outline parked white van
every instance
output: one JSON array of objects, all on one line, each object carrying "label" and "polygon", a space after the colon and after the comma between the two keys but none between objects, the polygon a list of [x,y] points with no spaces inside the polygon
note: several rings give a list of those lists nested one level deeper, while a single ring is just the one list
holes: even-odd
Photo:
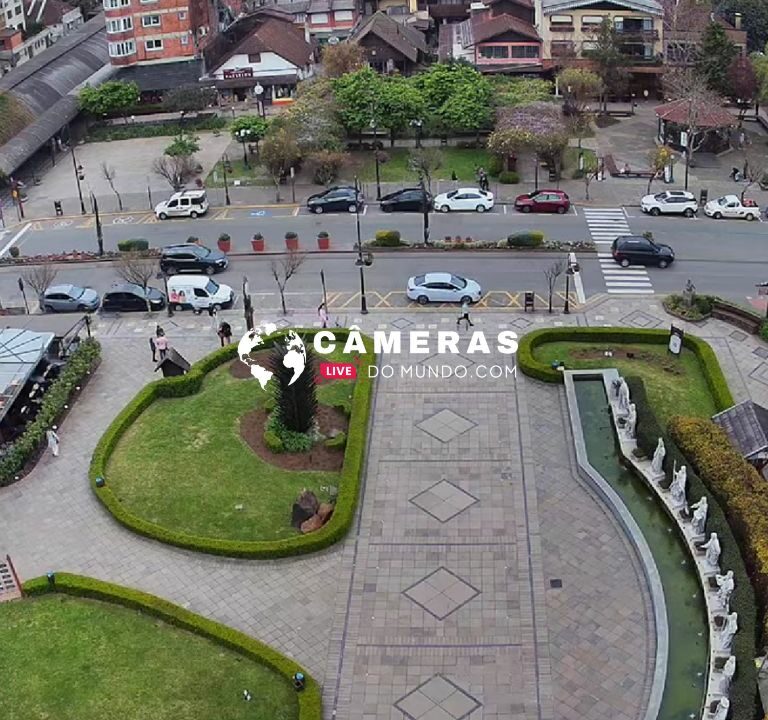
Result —
[{"label": "parked white van", "polygon": [[206,213],[209,208],[209,204],[205,190],[185,190],[174,194],[169,199],[158,204],[154,210],[157,218],[164,220],[170,217],[186,217],[195,218]]},{"label": "parked white van", "polygon": [[192,309],[197,312],[207,311],[213,308],[217,310],[230,307],[234,304],[235,294],[231,287],[221,284],[206,276],[176,275],[167,279],[168,295],[168,302],[175,310]]}]

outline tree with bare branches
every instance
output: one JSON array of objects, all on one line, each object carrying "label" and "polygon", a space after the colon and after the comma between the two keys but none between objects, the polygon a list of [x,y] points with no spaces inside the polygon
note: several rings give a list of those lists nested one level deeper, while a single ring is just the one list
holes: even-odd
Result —
[{"label": "tree with bare branches", "polygon": [[118,204],[118,209],[121,213],[123,210],[123,205],[121,196],[117,190],[114,183],[116,175],[116,169],[112,166],[108,165],[106,161],[102,161],[101,166],[102,175],[107,181],[111,189],[116,196]]},{"label": "tree with bare branches", "polygon": [[582,179],[585,186],[585,200],[590,201],[590,196],[589,191],[592,180],[596,179],[599,171],[599,162],[597,158],[594,154],[584,155],[583,160]]},{"label": "tree with bare branches", "polygon": [[280,296],[283,315],[287,314],[287,309],[285,299],[285,293],[286,287],[289,281],[298,271],[306,259],[307,254],[292,250],[286,254],[281,256],[279,260],[273,260],[271,263],[271,273],[277,285]]},{"label": "tree with bare branches", "polygon": [[52,285],[57,275],[58,271],[52,263],[42,263],[30,267],[21,272],[24,282],[32,288],[42,303],[42,297],[47,289]]},{"label": "tree with bare branches", "polygon": [[141,252],[132,251],[122,253],[115,269],[118,276],[126,282],[140,286],[142,288],[148,312],[151,312],[151,305],[148,290],[150,281],[154,278],[157,272],[157,264],[156,259]]},{"label": "tree with bare branches", "polygon": [[196,169],[196,161],[190,156],[170,156],[164,155],[155,159],[152,164],[152,168],[153,172],[167,181],[174,191],[178,191],[184,188],[187,182],[195,175]]},{"label": "tree with bare branches", "polygon": [[443,166],[444,160],[443,154],[439,148],[429,147],[423,148],[413,149],[409,151],[408,164],[409,169],[417,173],[420,179],[422,177],[427,184],[427,188],[430,193],[432,188],[431,183],[433,174]]},{"label": "tree with bare branches", "polygon": [[548,290],[548,312],[553,313],[553,297],[555,288],[559,278],[565,271],[565,263],[562,259],[556,261],[543,271],[546,279]]},{"label": "tree with bare branches", "polygon": [[746,145],[743,149],[744,162],[743,171],[744,185],[741,194],[742,205],[747,192],[753,185],[757,184],[764,185],[765,180],[768,175],[768,159],[762,153],[754,151],[754,146],[750,145]]},{"label": "tree with bare branches", "polygon": [[711,22],[712,3],[705,0],[660,0],[664,12],[663,19],[663,35],[665,47],[665,62],[669,66],[691,67],[697,59],[699,46],[703,33]]}]

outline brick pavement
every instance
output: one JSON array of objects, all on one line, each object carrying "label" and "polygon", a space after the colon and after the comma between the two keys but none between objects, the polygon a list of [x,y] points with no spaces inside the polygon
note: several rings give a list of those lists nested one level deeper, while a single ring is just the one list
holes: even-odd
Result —
[{"label": "brick pavement", "polygon": [[[153,324],[139,319],[100,323],[96,330],[104,345],[104,363],[61,429],[62,455],[56,460],[46,457],[24,481],[0,491],[0,551],[11,553],[23,578],[54,569],[83,573],[149,591],[252,634],[297,659],[324,683],[326,718],[452,718],[469,711],[473,717],[626,720],[642,717],[654,647],[646,593],[631,549],[610,516],[576,476],[561,391],[521,377],[506,381],[381,380],[378,384],[360,523],[345,542],[317,556],[271,562],[238,561],[192,554],[137,537],[116,524],[93,499],[86,477],[89,456],[102,430],[125,403],[152,376],[146,337]],[[610,297],[592,301],[584,312],[560,316],[477,312],[476,326],[493,332],[503,325],[521,330],[552,324],[668,326],[658,301]],[[713,319],[693,330],[714,344],[735,395],[768,404],[768,353],[765,345]],[[164,323],[173,344],[193,361],[217,345],[208,319],[185,317]],[[450,327],[454,319],[428,313],[377,312],[346,320],[368,330],[410,324],[411,330]],[[291,325],[313,325],[315,315],[296,313]]]}]

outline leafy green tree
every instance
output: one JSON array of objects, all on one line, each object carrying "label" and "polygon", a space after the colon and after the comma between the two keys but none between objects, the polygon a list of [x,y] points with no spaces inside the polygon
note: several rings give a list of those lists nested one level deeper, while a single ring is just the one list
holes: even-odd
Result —
[{"label": "leafy green tree", "polygon": [[666,167],[674,163],[675,157],[671,150],[667,146],[663,145],[654,148],[649,154],[649,165],[650,169],[653,174],[649,177],[646,194],[650,194],[653,180],[662,176]]},{"label": "leafy green tree", "polygon": [[478,133],[482,129],[491,125],[492,119],[491,97],[492,91],[489,82],[483,77],[472,83],[460,83],[438,111],[448,127],[453,131]]},{"label": "leafy green tree", "polygon": [[385,80],[369,66],[353,73],[348,73],[333,81],[333,89],[336,100],[338,114],[341,122],[348,132],[360,134],[371,126],[372,121],[378,125],[378,119],[377,105],[383,91]]},{"label": "leafy green tree", "polygon": [[602,81],[599,75],[589,70],[581,68],[566,68],[557,75],[558,85],[561,91],[565,96],[565,102],[564,113],[569,114],[580,114],[585,112],[589,103],[600,96],[602,89]]},{"label": "leafy green tree", "polygon": [[230,125],[230,131],[234,140],[238,142],[246,141],[255,143],[256,149],[256,156],[259,157],[259,143],[263,138],[268,130],[269,124],[267,120],[257,115],[249,115],[245,116],[241,116],[233,121]]},{"label": "leafy green tree", "polygon": [[742,14],[742,27],[747,31],[748,46],[750,50],[756,51],[764,48],[768,42],[768,4],[763,0],[719,0],[717,9],[731,18],[736,11]]},{"label": "leafy green tree", "polygon": [[200,111],[214,104],[216,100],[216,89],[193,86],[183,86],[169,91],[164,94],[162,101],[163,109],[170,112],[189,111]]},{"label": "leafy green tree", "polygon": [[431,65],[427,70],[413,77],[413,82],[422,95],[428,111],[438,113],[445,103],[460,85],[471,84],[482,81],[489,82],[473,66],[465,62],[455,61],[448,63],[439,63]]},{"label": "leafy green tree", "polygon": [[698,73],[705,78],[709,89],[717,94],[725,96],[729,96],[728,70],[738,51],[735,45],[727,36],[724,28],[720,23],[712,22],[708,26],[704,33],[695,66]]},{"label": "leafy green tree", "polygon": [[170,157],[190,157],[200,150],[198,138],[190,135],[180,135],[165,149],[164,154]]},{"label": "leafy green tree", "polygon": [[621,51],[621,40],[613,22],[610,18],[605,18],[592,37],[594,47],[588,51],[584,51],[584,55],[594,60],[596,67],[596,73],[602,82],[602,86],[599,95],[603,112],[607,112],[607,98],[609,94],[618,95],[622,94],[627,87],[628,77],[626,68],[627,58]]},{"label": "leafy green tree", "polygon": [[96,87],[86,86],[79,93],[79,104],[81,109],[95,116],[114,113],[124,113],[138,102],[140,94],[138,86],[135,82],[109,81]]},{"label": "leafy green tree", "polygon": [[490,77],[494,103],[498,107],[507,107],[524,105],[539,101],[551,101],[555,99],[553,94],[554,84],[550,81],[537,78],[520,78],[500,75]]},{"label": "leafy green tree", "polygon": [[768,103],[768,43],[762,53],[753,53],[750,57],[756,77],[756,96],[759,102],[764,104]]},{"label": "leafy green tree", "polygon": [[324,151],[337,152],[342,150],[344,131],[339,121],[332,79],[321,77],[299,83],[297,95],[295,100],[278,119],[284,120],[284,125],[295,137],[303,155]]},{"label": "leafy green tree", "polygon": [[384,79],[383,84],[376,107],[377,120],[380,126],[390,131],[390,142],[394,147],[395,133],[406,128],[412,120],[421,119],[425,113],[425,106],[421,93],[409,79],[399,76],[393,76]]},{"label": "leafy green tree", "polygon": [[261,152],[261,158],[276,187],[276,202],[280,202],[280,182],[288,173],[291,167],[295,165],[301,157],[301,152],[295,137],[286,127],[273,127],[263,140]]}]

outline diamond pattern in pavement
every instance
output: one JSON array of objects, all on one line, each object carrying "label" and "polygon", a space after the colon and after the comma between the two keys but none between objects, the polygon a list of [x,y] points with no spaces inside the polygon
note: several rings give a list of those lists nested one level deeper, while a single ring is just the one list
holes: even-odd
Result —
[{"label": "diamond pattern in pavement", "polygon": [[443,620],[478,595],[480,591],[444,567],[441,567],[405,590],[403,594],[438,620]]},{"label": "diamond pattern in pavement", "polygon": [[640,328],[653,328],[658,326],[662,323],[658,318],[639,310],[637,310],[620,319],[621,324],[631,325]]},{"label": "diamond pattern in pavement", "polygon": [[399,318],[390,323],[396,328],[401,330],[411,326],[413,322],[405,318]]},{"label": "diamond pattern in pavement", "polygon": [[444,408],[433,415],[421,421],[417,426],[420,429],[444,443],[447,443],[471,429],[477,424],[451,410]]},{"label": "diamond pattern in pavement", "polygon": [[410,720],[461,720],[469,715],[477,709],[481,707],[481,703],[454,683],[443,676],[438,674],[410,692],[395,703],[395,708],[399,710]]},{"label": "diamond pattern in pavement", "polygon": [[411,503],[442,523],[447,522],[479,501],[478,499],[447,480],[443,479],[410,499]]}]

